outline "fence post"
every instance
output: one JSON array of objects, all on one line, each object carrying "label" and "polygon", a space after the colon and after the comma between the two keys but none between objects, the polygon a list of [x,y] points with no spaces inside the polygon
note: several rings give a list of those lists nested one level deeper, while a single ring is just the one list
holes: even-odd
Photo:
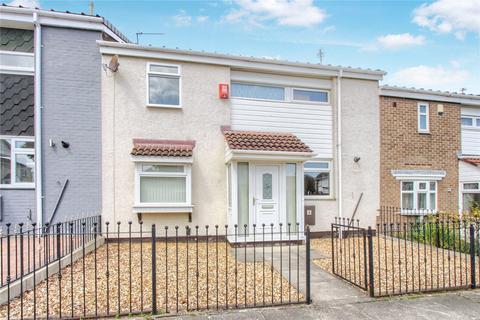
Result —
[{"label": "fence post", "polygon": [[475,266],[476,268],[475,257],[475,229],[473,224],[470,224],[470,254],[471,274],[471,288],[474,289],[476,288],[476,273]]},{"label": "fence post", "polygon": [[152,241],[151,246],[152,244],[152,253],[151,251],[152,257],[152,312],[153,314],[157,314],[157,307],[156,276],[156,229],[155,224],[152,224],[152,232],[151,230]]},{"label": "fence post", "polygon": [[331,236],[332,258],[332,271],[334,275],[335,273],[335,248],[334,243],[335,245],[334,238],[334,225],[332,222],[331,227]]},{"label": "fence post", "polygon": [[373,232],[371,227],[369,225],[367,233],[368,245],[368,256],[369,286],[369,295],[374,298],[374,271],[373,250]]},{"label": "fence post", "polygon": [[308,225],[306,227],[306,303],[309,304],[311,303],[311,296],[310,289],[311,291],[310,284],[310,234],[310,229]]}]

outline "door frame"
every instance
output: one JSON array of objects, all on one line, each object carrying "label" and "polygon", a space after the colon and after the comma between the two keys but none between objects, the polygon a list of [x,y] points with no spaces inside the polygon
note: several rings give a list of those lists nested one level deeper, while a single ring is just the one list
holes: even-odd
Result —
[{"label": "door frame", "polygon": [[278,168],[277,185],[278,183],[277,206],[277,210],[275,219],[274,223],[275,229],[278,229],[278,225],[282,220],[282,209],[285,198],[285,186],[283,177],[285,173],[285,170],[283,165],[279,163],[273,163],[253,162],[252,165],[253,168],[250,182],[249,187],[251,191],[250,198],[250,215],[252,223],[249,227],[253,233],[253,223],[257,225],[257,227],[263,227],[259,223],[257,218],[258,218],[256,207],[253,200],[255,196],[257,177],[257,172],[256,168],[260,166],[265,166],[276,167]]},{"label": "door frame", "polygon": [[[234,160],[227,163],[231,165],[231,206],[227,206],[227,219],[229,227],[234,231],[234,225],[238,223],[237,171],[237,165],[240,161],[248,163],[249,177],[249,203],[248,207],[249,227],[249,236],[245,237],[238,237],[237,242],[252,241],[253,224],[256,223],[256,215],[253,204],[255,169],[255,165],[271,165],[279,166],[279,203],[277,227],[279,223],[283,223],[283,231],[285,235],[288,230],[286,223],[286,165],[289,163],[296,163],[296,178],[297,220],[299,223],[299,230],[301,233],[304,229],[304,194],[303,171],[303,161],[296,160],[290,161],[283,160],[279,161],[271,160],[251,160]],[[262,226],[257,224],[256,230],[257,235],[262,232]],[[229,241],[234,243],[234,237],[230,236]],[[266,227],[266,231],[270,232],[270,226]],[[225,171],[228,180],[228,171],[226,167]],[[294,226],[291,226],[291,232],[295,231]],[[224,194],[228,199],[228,190]],[[270,238],[266,238],[265,241],[270,241]],[[304,238],[303,233],[299,239]],[[275,235],[274,241],[278,240]],[[239,225],[238,228],[244,228]]]}]

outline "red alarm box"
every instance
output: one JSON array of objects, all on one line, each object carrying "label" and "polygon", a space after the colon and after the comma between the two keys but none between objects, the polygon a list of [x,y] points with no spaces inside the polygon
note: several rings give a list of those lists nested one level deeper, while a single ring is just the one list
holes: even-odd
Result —
[{"label": "red alarm box", "polygon": [[222,99],[228,99],[229,97],[229,85],[227,84],[219,84],[219,98]]}]

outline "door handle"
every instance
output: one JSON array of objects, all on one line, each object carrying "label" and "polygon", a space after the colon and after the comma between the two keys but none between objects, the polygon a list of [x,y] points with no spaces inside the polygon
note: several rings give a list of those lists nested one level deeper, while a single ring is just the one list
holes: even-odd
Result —
[{"label": "door handle", "polygon": [[253,197],[253,205],[256,205],[256,197]]}]

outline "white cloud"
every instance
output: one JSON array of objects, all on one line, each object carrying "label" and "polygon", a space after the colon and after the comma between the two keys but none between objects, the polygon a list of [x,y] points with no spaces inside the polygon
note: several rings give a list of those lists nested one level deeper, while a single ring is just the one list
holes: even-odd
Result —
[{"label": "white cloud", "polygon": [[314,5],[313,0],[234,0],[233,3],[239,6],[224,17],[224,20],[228,22],[246,22],[254,26],[262,26],[262,22],[272,21],[280,25],[300,27],[309,27],[320,23],[326,19],[326,12],[322,9]]},{"label": "white cloud", "polygon": [[401,34],[390,34],[378,37],[377,40],[379,44],[383,47],[387,49],[391,49],[393,50],[411,46],[417,46],[425,44],[425,37],[420,35],[414,36],[408,33]]},{"label": "white cloud", "polygon": [[27,7],[31,8],[40,7],[40,4],[38,0],[14,0],[9,3],[8,4],[8,5],[13,6],[20,6]]},{"label": "white cloud", "polygon": [[470,75],[468,71],[456,67],[455,63],[452,67],[439,66],[433,67],[422,65],[406,68],[393,73],[391,76],[386,77],[385,81],[389,84],[411,87],[431,89],[441,90],[456,91],[463,87],[468,87]]},{"label": "white cloud", "polygon": [[198,16],[196,19],[197,21],[201,23],[206,22],[209,18],[209,16]]},{"label": "white cloud", "polygon": [[441,33],[453,33],[457,38],[462,39],[464,38],[467,32],[473,32],[480,35],[480,0],[438,0],[429,4],[423,4],[414,10],[414,16],[413,21],[420,26],[429,28],[431,30]]},{"label": "white cloud", "polygon": [[360,52],[368,52],[377,51],[381,49],[394,50],[402,49],[406,47],[419,46],[424,45],[426,41],[425,37],[420,35],[416,36],[406,33],[402,34],[389,34],[377,37],[375,42],[366,43],[359,48]]},{"label": "white cloud", "polygon": [[172,17],[174,22],[176,26],[183,27],[191,25],[192,21],[192,17],[188,15],[187,14],[185,10],[180,10],[178,14]]}]

